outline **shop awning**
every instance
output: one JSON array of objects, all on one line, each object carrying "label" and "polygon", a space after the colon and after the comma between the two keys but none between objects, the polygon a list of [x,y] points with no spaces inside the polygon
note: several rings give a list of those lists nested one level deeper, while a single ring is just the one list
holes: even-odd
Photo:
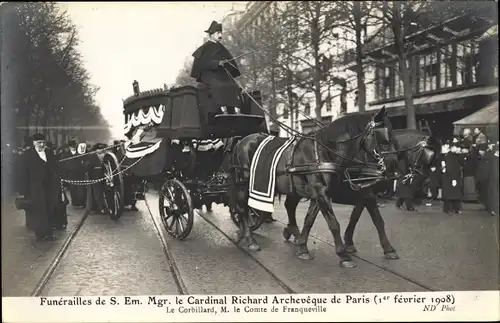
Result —
[{"label": "shop awning", "polygon": [[487,106],[464,118],[454,122],[454,126],[481,126],[494,125],[498,125],[498,116],[499,102],[498,100],[491,103]]},{"label": "shop awning", "polygon": [[[490,95],[498,93],[498,86],[489,86],[487,87],[482,87],[451,92],[431,95],[421,97],[413,99],[413,104],[416,106],[423,104],[427,104],[447,101],[481,95]],[[405,100],[399,100],[397,101],[377,104],[375,105],[370,105],[367,110],[374,110],[382,108],[384,106],[387,108],[397,108],[405,106]]]}]

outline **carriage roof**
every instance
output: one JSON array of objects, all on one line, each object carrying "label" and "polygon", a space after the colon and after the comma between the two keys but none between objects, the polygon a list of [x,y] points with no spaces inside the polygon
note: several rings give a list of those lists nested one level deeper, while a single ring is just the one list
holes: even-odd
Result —
[{"label": "carriage roof", "polygon": [[[181,86],[168,89],[155,89],[147,91],[143,91],[129,97],[123,101],[123,112],[125,116],[125,135],[129,137],[136,127],[153,123],[157,128],[157,133],[159,137],[180,138],[195,138],[202,139],[212,137],[244,136],[248,134],[262,131],[267,132],[267,126],[262,112],[251,105],[252,101],[247,99],[248,113],[237,116],[224,116],[215,121],[218,109],[208,94],[206,89],[192,86]],[[260,100],[260,91],[258,95],[257,100]]]},{"label": "carriage roof", "polygon": [[139,110],[164,103],[170,90],[159,88],[157,89],[139,92],[137,95],[130,96],[123,101],[123,113],[128,114],[138,112]]}]

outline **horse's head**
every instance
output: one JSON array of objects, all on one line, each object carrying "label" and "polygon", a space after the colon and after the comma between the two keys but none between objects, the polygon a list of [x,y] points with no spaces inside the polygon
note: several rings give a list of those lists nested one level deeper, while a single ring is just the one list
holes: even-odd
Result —
[{"label": "horse's head", "polygon": [[394,131],[394,137],[399,147],[398,159],[405,161],[404,165],[406,165],[404,169],[400,169],[398,175],[404,175],[408,172],[426,177],[428,176],[431,165],[435,162],[436,157],[439,153],[441,149],[440,143],[431,135],[418,130],[404,129]]},{"label": "horse's head", "polygon": [[375,113],[371,120],[367,125],[365,130],[365,134],[361,139],[360,143],[363,150],[377,162],[380,170],[384,172],[384,174],[394,174],[397,166],[397,161],[398,161],[396,153],[398,149],[397,142],[393,139],[392,130],[392,125],[387,115],[387,109],[384,107],[376,113]]},{"label": "horse's head", "polygon": [[429,176],[429,170],[431,166],[434,162],[440,151],[441,147],[438,141],[430,136],[426,136],[420,141],[415,144],[415,149],[408,152],[408,158],[409,166],[421,175],[425,177]]}]

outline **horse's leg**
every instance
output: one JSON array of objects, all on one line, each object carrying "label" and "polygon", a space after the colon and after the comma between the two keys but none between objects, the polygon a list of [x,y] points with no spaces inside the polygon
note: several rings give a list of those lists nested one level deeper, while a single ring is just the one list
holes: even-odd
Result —
[{"label": "horse's leg", "polygon": [[344,242],[346,246],[347,253],[356,253],[357,251],[354,245],[353,240],[354,231],[356,226],[365,207],[365,200],[361,199],[354,207],[350,217],[349,223],[345,231],[344,236]]},{"label": "horse's leg", "polygon": [[316,189],[317,198],[317,202],[324,217],[334,238],[336,254],[340,257],[340,264],[342,267],[351,268],[356,267],[356,265],[346,250],[346,248],[342,240],[340,229],[340,225],[336,217],[331,204],[330,199],[327,194],[327,189],[324,185],[320,185],[322,186]]},{"label": "horse's leg", "polygon": [[240,206],[244,209],[241,217],[243,228],[243,237],[250,251],[260,251],[261,249],[254,237],[251,228],[249,215],[250,217],[250,209],[248,205],[247,206],[248,196],[248,191],[246,191],[246,198],[242,200],[241,201],[246,204]]},{"label": "horse's leg", "polygon": [[311,229],[315,221],[320,209],[318,204],[315,200],[311,200],[307,213],[304,220],[304,225],[299,239],[297,240],[298,248],[297,254],[299,259],[308,260],[314,259],[310,253],[307,247],[308,240]]},{"label": "horse's leg", "polygon": [[301,236],[300,231],[297,224],[296,217],[296,209],[300,201],[300,197],[296,195],[287,195],[286,199],[284,204],[287,212],[288,220],[288,225],[283,230],[283,237],[287,242],[293,234],[296,243],[299,237]]},{"label": "horse's leg", "polygon": [[389,241],[385,229],[385,223],[380,213],[377,203],[376,199],[369,199],[367,202],[366,207],[370,215],[378,233],[380,242],[382,247],[384,251],[385,257],[388,259],[400,259],[396,251]]}]

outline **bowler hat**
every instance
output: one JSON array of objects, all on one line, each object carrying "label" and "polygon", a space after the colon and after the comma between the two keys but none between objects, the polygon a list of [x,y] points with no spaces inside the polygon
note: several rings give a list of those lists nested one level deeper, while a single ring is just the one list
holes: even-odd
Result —
[{"label": "bowler hat", "polygon": [[210,34],[210,35],[215,33],[216,32],[222,32],[222,24],[215,22],[217,21],[212,21],[211,25],[210,26],[205,32]]},{"label": "bowler hat", "polygon": [[68,143],[69,147],[74,148],[78,147],[77,146],[77,144],[76,140],[70,140]]},{"label": "bowler hat", "polygon": [[44,135],[40,133],[37,133],[33,135],[32,138],[33,141],[38,141],[45,140],[45,136]]}]

